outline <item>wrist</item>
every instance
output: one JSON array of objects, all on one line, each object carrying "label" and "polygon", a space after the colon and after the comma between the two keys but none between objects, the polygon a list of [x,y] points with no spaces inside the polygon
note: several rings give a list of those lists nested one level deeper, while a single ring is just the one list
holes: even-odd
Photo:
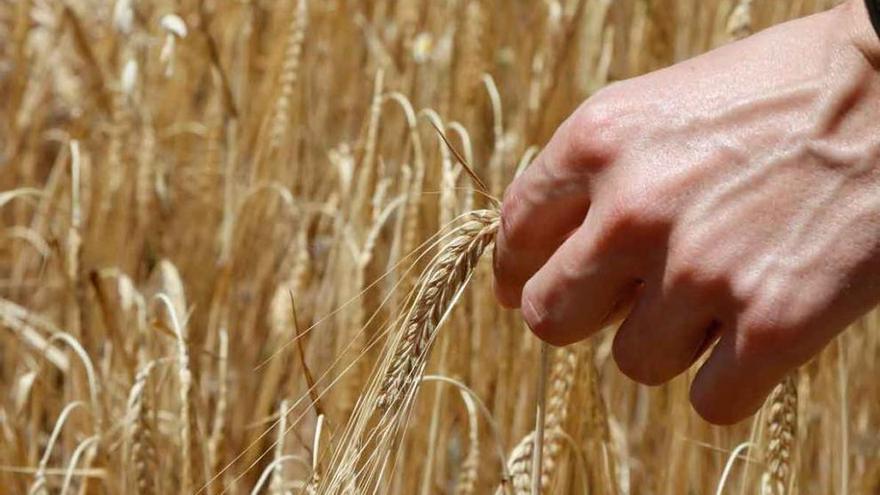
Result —
[{"label": "wrist", "polygon": [[[840,16],[844,32],[848,33],[850,42],[865,56],[875,69],[880,70],[880,34],[873,24],[866,0],[848,0],[836,10]],[[876,4],[880,4],[880,0],[867,0]]]}]

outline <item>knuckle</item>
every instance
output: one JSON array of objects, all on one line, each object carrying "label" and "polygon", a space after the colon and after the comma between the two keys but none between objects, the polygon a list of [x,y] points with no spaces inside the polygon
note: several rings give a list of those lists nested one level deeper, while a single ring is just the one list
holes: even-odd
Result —
[{"label": "knuckle", "polygon": [[665,277],[665,284],[670,287],[688,289],[698,288],[708,296],[717,297],[725,295],[725,277],[705,261],[707,258],[707,254],[699,255],[700,250],[696,250],[685,256],[678,256],[670,261]]},{"label": "knuckle", "polygon": [[619,130],[620,113],[614,104],[605,100],[593,98],[585,103],[563,124],[561,131],[568,147],[568,154],[576,159],[571,162],[590,168],[601,168],[606,163],[610,162],[619,150],[621,143]]},{"label": "knuckle", "polygon": [[611,196],[603,209],[603,217],[605,236],[609,241],[618,242],[628,240],[640,243],[664,231],[666,227],[666,220],[658,202],[653,199],[651,193],[642,191],[637,194],[632,194],[622,191]]},{"label": "knuckle", "polygon": [[606,236],[612,239],[626,236],[632,231],[637,230],[640,220],[640,218],[638,206],[630,202],[622,195],[616,195],[613,200],[609,203],[604,212],[604,223]]},{"label": "knuckle", "polygon": [[780,306],[755,309],[744,314],[741,319],[740,330],[737,336],[736,348],[738,356],[746,358],[778,353],[791,348],[795,342],[795,337],[801,324],[784,313]]},{"label": "knuckle", "polygon": [[632,221],[637,222],[645,227],[665,225],[666,216],[665,199],[657,185],[648,184],[648,185],[636,183],[625,189],[626,197],[618,201],[624,201]]},{"label": "knuckle", "polygon": [[671,287],[693,287],[703,285],[703,281],[707,278],[705,273],[701,269],[694,260],[699,258],[687,258],[671,265],[667,272],[667,284]]},{"label": "knuckle", "polygon": [[692,232],[686,232],[684,238],[673,236],[670,240],[670,249],[665,277],[668,284],[673,287],[693,288],[698,287],[716,297],[722,297],[729,298],[732,291],[732,280],[733,275],[729,265],[715,255],[717,243],[705,236],[701,236]]},{"label": "knuckle", "polygon": [[597,92],[580,106],[575,114],[577,121],[590,130],[601,130],[607,128],[613,127],[618,124],[623,115],[622,109],[622,100],[614,96],[613,91],[604,89]]}]

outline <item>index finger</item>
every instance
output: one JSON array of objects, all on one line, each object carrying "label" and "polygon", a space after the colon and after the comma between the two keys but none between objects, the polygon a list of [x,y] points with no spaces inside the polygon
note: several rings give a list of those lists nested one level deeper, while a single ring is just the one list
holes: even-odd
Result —
[{"label": "index finger", "polygon": [[570,233],[583,222],[590,204],[591,177],[593,172],[610,158],[610,146],[599,136],[601,123],[591,118],[584,119],[576,114],[563,123],[537,158],[508,188],[501,209],[501,226],[496,241],[494,263],[496,297],[502,305],[512,308],[519,307],[523,285],[544,264]]}]

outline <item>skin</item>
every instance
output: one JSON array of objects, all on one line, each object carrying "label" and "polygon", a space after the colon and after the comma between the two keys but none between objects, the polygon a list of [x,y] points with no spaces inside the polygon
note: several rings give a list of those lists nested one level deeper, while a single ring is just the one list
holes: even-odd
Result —
[{"label": "skin", "polygon": [[711,423],[730,424],[752,415],[784,375],[810,359],[843,329],[880,301],[880,41],[871,26],[862,0],[852,0],[835,9],[781,25],[660,71],[611,85],[585,102],[563,123],[534,163],[512,183],[505,195],[495,255],[496,296],[504,306],[522,309],[523,318],[537,336],[557,346],[586,338],[620,316],[626,316],[614,339],[613,354],[622,372],[639,382],[657,386],[684,372],[708,349],[711,353],[692,381],[690,399],[697,412]]}]

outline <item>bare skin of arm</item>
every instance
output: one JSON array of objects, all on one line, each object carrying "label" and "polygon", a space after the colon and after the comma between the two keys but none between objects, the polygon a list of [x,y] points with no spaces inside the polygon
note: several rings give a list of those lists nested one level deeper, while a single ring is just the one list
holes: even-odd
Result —
[{"label": "bare skin of arm", "polygon": [[880,41],[871,26],[862,0],[851,0],[836,9],[781,25],[663,70],[611,85],[585,102],[563,123],[537,159],[508,189],[502,206],[502,225],[495,252],[496,295],[505,307],[521,307],[524,320],[540,338],[560,346],[584,339],[603,327],[623,307],[626,317],[615,337],[613,351],[620,370],[637,381],[652,385],[664,383],[688,369],[708,348],[712,351],[690,386],[693,406],[708,422],[733,424],[755,412],[784,375],[810,359],[847,326],[880,301]]}]

